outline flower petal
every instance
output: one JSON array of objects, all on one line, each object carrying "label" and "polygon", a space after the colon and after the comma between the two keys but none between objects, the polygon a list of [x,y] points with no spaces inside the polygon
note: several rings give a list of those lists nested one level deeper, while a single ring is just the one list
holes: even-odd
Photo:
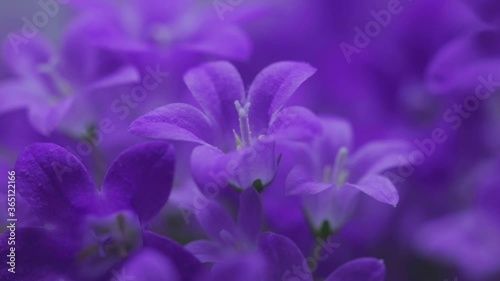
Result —
[{"label": "flower petal", "polygon": [[327,277],[326,281],[385,281],[385,270],[386,272],[384,261],[372,258],[360,258],[355,260],[350,261],[344,264]]},{"label": "flower petal", "polygon": [[125,208],[132,207],[139,216],[141,223],[146,222],[156,215],[165,204],[169,196],[172,187],[173,181],[175,162],[175,156],[173,146],[164,142],[156,141],[136,145],[128,149],[119,155],[108,171],[103,181],[102,190],[107,200],[117,208]]},{"label": "flower petal", "polygon": [[248,100],[251,104],[250,108],[249,117],[251,121],[252,131],[258,132],[262,129],[267,128],[269,122],[284,105],[287,101],[304,81],[314,74],[316,70],[310,65],[305,63],[284,61],[272,64],[261,71],[256,77],[249,89]]},{"label": "flower petal", "polygon": [[333,187],[331,183],[315,182],[312,176],[304,166],[299,165],[292,168],[287,176],[285,185],[287,195],[309,195],[316,194],[325,190],[328,188]]},{"label": "flower petal", "polygon": [[39,143],[28,146],[19,157],[16,164],[18,191],[38,217],[47,223],[58,223],[62,224],[73,223],[83,214],[87,211],[92,208],[98,194],[98,190],[94,183],[81,163],[77,158],[61,147],[54,144],[44,143]]},{"label": "flower petal", "polygon": [[205,263],[209,262],[214,263],[221,262],[223,261],[221,249],[218,243],[210,241],[204,240],[198,240],[189,243],[184,247],[202,262]]},{"label": "flower petal", "polygon": [[223,208],[215,201],[211,200],[213,201],[208,202],[206,206],[200,210],[198,210],[197,217],[200,224],[204,230],[213,240],[222,242],[229,245],[232,245],[238,241],[237,228],[233,218],[229,215],[227,211]]},{"label": "flower petal", "polygon": [[383,176],[375,175],[370,175],[360,180],[360,182],[356,184],[351,184],[349,183],[345,186],[353,187],[359,190],[377,200],[384,203],[392,205],[395,208],[399,201],[399,196],[397,191],[393,183],[387,178]]},{"label": "flower petal", "polygon": [[48,104],[47,101],[41,101],[38,103],[31,103],[29,109],[29,118],[30,122],[37,131],[41,134],[47,136],[51,134],[61,123],[66,115],[70,110],[75,100],[74,96],[65,98],[56,104]]},{"label": "flower petal", "polygon": [[144,248],[152,248],[158,251],[162,254],[170,259],[177,270],[181,281],[193,281],[198,280],[197,278],[205,272],[202,263],[180,245],[173,241],[165,237],[161,236],[149,231],[143,232]]},{"label": "flower petal", "polygon": [[376,141],[368,143],[359,149],[352,157],[349,163],[351,167],[349,177],[351,182],[355,182],[359,180],[363,177],[372,174],[377,174],[386,170],[398,166],[398,159],[409,152],[410,147],[408,143],[400,140],[389,140],[387,141]]},{"label": "flower petal", "polygon": [[[307,266],[304,266],[306,261],[302,253],[292,240],[283,235],[267,232],[260,235],[259,248],[265,257],[268,266],[266,272],[263,277],[263,281],[288,280],[292,280],[294,274],[293,269],[299,267],[303,269],[299,280],[312,281],[312,276]],[[299,278],[296,275],[295,278]]]},{"label": "flower petal", "polygon": [[277,169],[277,159],[275,153],[275,141],[257,140],[254,144],[240,148],[227,154],[227,166],[232,166],[236,167],[235,171],[229,182],[234,186],[240,189],[243,189],[251,187],[262,188],[270,184],[274,179]]},{"label": "flower petal", "polygon": [[238,214],[238,224],[239,228],[242,232],[242,235],[246,237],[249,242],[253,242],[257,240],[258,235],[260,234],[262,230],[264,217],[261,199],[260,196],[255,188],[246,188],[240,196],[240,202]]},{"label": "flower petal", "polygon": [[221,61],[217,62],[207,63],[192,69],[185,74],[184,80],[189,89],[206,114],[214,123],[220,125],[225,138],[233,139],[233,130],[239,130],[238,114],[234,102],[237,101],[243,101],[245,97],[243,82],[238,72],[234,66],[228,62]]},{"label": "flower petal", "polygon": [[174,140],[186,141],[204,144],[211,141],[213,136],[211,131],[211,127],[208,119],[201,111],[191,105],[180,103],[172,103],[154,110],[133,121],[130,126],[129,131],[134,134],[145,137],[157,139]]},{"label": "flower petal", "polygon": [[272,139],[279,140],[290,140],[305,141],[310,140],[321,134],[322,130],[320,119],[311,111],[306,108],[298,106],[292,106],[284,109],[278,113],[272,118],[268,134]]}]

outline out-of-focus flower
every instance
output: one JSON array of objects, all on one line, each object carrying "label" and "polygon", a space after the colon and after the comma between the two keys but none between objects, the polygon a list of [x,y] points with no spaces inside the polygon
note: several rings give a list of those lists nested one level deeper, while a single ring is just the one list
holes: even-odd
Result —
[{"label": "out-of-focus flower", "polygon": [[73,3],[78,9],[84,12],[82,16],[93,18],[106,18],[105,22],[94,26],[100,29],[98,40],[101,47],[120,52],[137,55],[171,56],[181,51],[192,51],[219,56],[230,59],[245,60],[251,55],[251,43],[244,31],[233,22],[221,21],[213,7],[212,3],[199,3],[195,1],[175,0],[171,1],[151,0],[133,0],[131,1],[77,1]]},{"label": "out-of-focus flower", "polygon": [[304,81],[314,73],[315,69],[305,63],[289,62],[281,62],[270,65],[259,73],[249,88],[247,95],[241,78],[234,66],[226,62],[215,62],[205,64],[189,71],[185,76],[185,82],[204,112],[189,104],[173,103],[159,108],[135,120],[130,127],[130,132],[142,136],[159,139],[187,141],[202,144],[193,150],[191,164],[194,178],[201,188],[214,181],[214,175],[224,174],[224,179],[217,180],[219,187],[224,187],[228,184],[241,190],[252,186],[259,188],[267,186],[274,178],[278,159],[275,154],[275,140],[303,140],[310,139],[322,130],[319,122],[313,113],[305,108],[297,106],[283,108],[287,100]]},{"label": "out-of-focus flower", "polygon": [[105,57],[99,57],[91,44],[78,42],[84,30],[76,28],[69,28],[60,48],[53,47],[43,35],[38,35],[17,49],[10,45],[6,45],[4,56],[9,65],[13,77],[0,82],[0,113],[18,109],[27,109],[30,121],[34,128],[42,134],[48,135],[56,129],[72,111],[86,112],[79,117],[85,120],[89,119],[95,111],[91,102],[93,98],[91,95],[94,91],[120,85],[129,84],[139,81],[139,74],[132,66],[113,63],[111,56]]},{"label": "out-of-focus flower", "polygon": [[[267,232],[261,233],[263,225],[263,211],[260,197],[255,188],[249,188],[241,192],[237,223],[217,202],[213,201],[205,208],[198,213],[198,219],[202,227],[212,240],[201,240],[192,242],[185,247],[202,261],[215,263],[213,271],[217,274],[229,271],[234,272],[235,267],[242,267],[236,271],[247,275],[248,266],[252,268],[252,277],[267,281],[281,280],[291,273],[294,267],[301,267],[305,261],[304,257],[293,241],[283,235]],[[306,271],[300,280],[312,280],[311,272]],[[230,280],[247,280],[245,275],[232,276]]]},{"label": "out-of-focus flower", "polygon": [[408,145],[401,141],[384,141],[368,143],[350,157],[349,152],[352,147],[352,131],[350,125],[345,121],[333,118],[323,118],[323,135],[319,136],[312,145],[306,147],[307,155],[304,163],[299,164],[291,170],[287,177],[286,183],[287,193],[291,195],[299,195],[304,196],[303,206],[316,231],[329,231],[336,230],[344,223],[346,218],[351,212],[354,206],[354,201],[360,191],[381,202],[395,206],[398,204],[399,198],[396,188],[389,178],[385,177],[381,173],[398,165],[398,157],[408,149]]},{"label": "out-of-focus flower", "polygon": [[415,233],[413,244],[416,250],[421,254],[431,259],[454,266],[465,276],[472,280],[487,280],[500,274],[500,221],[498,220],[500,213],[498,202],[500,198],[500,178],[498,174],[500,162],[495,161],[480,164],[473,174],[472,184],[475,189],[471,197],[474,199],[471,206],[426,223]]},{"label": "out-of-focus flower", "polygon": [[[173,178],[174,160],[173,148],[168,144],[160,142],[152,142],[137,145],[123,152],[108,170],[101,189],[97,188],[78,159],[57,145],[44,143],[31,145],[21,154],[16,165],[18,190],[31,209],[43,223],[43,227],[23,228],[17,229],[19,263],[24,265],[16,274],[27,279],[34,280],[48,272],[54,272],[78,278],[97,279],[110,275],[112,269],[118,266],[128,257],[135,254],[142,248],[153,248],[170,259],[175,265],[182,280],[193,280],[203,270],[200,262],[175,242],[144,229],[150,219],[155,216],[166,202],[170,193]],[[2,244],[2,253],[8,252],[9,246]]]}]

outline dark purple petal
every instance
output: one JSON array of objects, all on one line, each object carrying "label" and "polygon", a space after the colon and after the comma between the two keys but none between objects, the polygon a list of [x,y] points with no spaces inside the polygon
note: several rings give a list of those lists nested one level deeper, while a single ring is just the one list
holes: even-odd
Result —
[{"label": "dark purple petal", "polygon": [[386,271],[384,261],[372,258],[361,258],[359,259],[353,260],[346,263],[333,272],[325,281],[385,281],[385,272]]},{"label": "dark purple petal", "polygon": [[294,167],[289,173],[286,179],[286,191],[287,195],[309,195],[316,194],[325,190],[328,188],[334,188],[335,186],[330,183],[316,182],[313,178],[310,172],[304,167],[299,165]]},{"label": "dark purple petal", "polygon": [[180,103],[172,103],[154,110],[135,120],[130,126],[129,131],[134,134],[145,137],[157,139],[174,140],[186,141],[204,144],[211,143],[213,136],[210,123],[206,116],[199,110],[191,105]]},{"label": "dark purple petal", "polygon": [[166,203],[172,187],[173,181],[175,162],[175,155],[173,146],[164,142],[156,141],[136,145],[128,149],[119,155],[108,171],[103,181],[102,190],[107,200],[117,208],[125,208],[132,207],[139,216],[141,223],[145,223],[158,213]]},{"label": "dark purple petal", "polygon": [[207,235],[211,237],[213,240],[222,242],[228,245],[232,245],[238,242],[237,226],[234,220],[228,213],[225,209],[220,206],[217,202],[212,200],[205,207],[198,211],[197,216],[199,222],[202,227]]},{"label": "dark purple petal", "polygon": [[173,281],[179,281],[181,280],[173,263],[167,258],[155,250],[150,249],[146,249],[141,251],[130,259],[120,269],[112,271],[113,280],[130,280],[153,281],[162,281],[166,280]]},{"label": "dark purple petal", "polygon": [[314,74],[316,70],[308,64],[296,62],[279,62],[271,65],[262,70],[256,77],[249,88],[248,99],[251,105],[249,115],[253,132],[258,132],[262,129],[267,128],[269,121],[273,119],[276,114],[304,81]]},{"label": "dark purple petal", "polygon": [[38,217],[47,223],[58,223],[63,224],[75,222],[80,216],[94,206],[99,191],[81,163],[77,158],[61,147],[54,144],[42,143],[29,145],[19,157],[16,164],[16,169],[18,176],[18,191]]},{"label": "dark purple petal", "polygon": [[[267,265],[267,269],[262,280],[266,281],[285,280],[296,280],[294,278],[299,280],[312,281],[312,276],[305,259],[302,253],[292,240],[282,235],[267,232],[260,235],[259,245],[259,249],[265,257]],[[294,268],[298,267],[300,270],[301,276],[294,275]]]},{"label": "dark purple petal", "polygon": [[238,214],[238,226],[244,236],[251,242],[256,241],[258,236],[261,232],[263,225],[264,216],[263,211],[262,204],[260,196],[255,188],[248,188],[244,190],[240,196],[240,202]]},{"label": "dark purple petal", "polygon": [[195,281],[198,277],[204,273],[204,268],[201,262],[179,244],[165,237],[161,236],[149,231],[145,231],[143,234],[144,243],[144,247],[154,249],[171,260],[180,277],[180,280],[191,281]]},{"label": "dark purple petal", "polygon": [[239,27],[232,25],[228,25],[217,28],[206,29],[201,38],[191,43],[186,44],[185,47],[188,49],[211,54],[230,59],[239,60],[244,60],[248,59],[252,50],[252,45],[246,33]]},{"label": "dark purple petal", "polygon": [[320,119],[311,111],[306,108],[298,106],[292,106],[284,109],[275,115],[270,124],[268,134],[273,139],[280,140],[290,140],[305,141],[310,140],[321,134],[322,130]]},{"label": "dark purple petal", "polygon": [[242,102],[245,98],[244,86],[241,78],[238,72],[234,66],[227,62],[220,61],[204,64],[198,67],[192,69],[185,74],[184,80],[193,95],[204,111],[214,124],[220,125],[225,138],[233,138],[233,130],[239,131],[238,113],[235,107],[235,101]]},{"label": "dark purple petal", "polygon": [[361,179],[358,183],[354,184],[347,183],[346,186],[347,188],[351,187],[359,190],[373,198],[381,202],[392,205],[395,208],[399,201],[399,196],[397,191],[393,183],[387,178],[383,176],[377,175],[371,175]]}]

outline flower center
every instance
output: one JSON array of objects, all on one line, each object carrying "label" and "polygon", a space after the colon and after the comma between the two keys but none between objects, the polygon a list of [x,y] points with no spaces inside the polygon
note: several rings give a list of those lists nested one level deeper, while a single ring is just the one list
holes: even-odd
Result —
[{"label": "flower center", "polygon": [[74,91],[69,82],[62,76],[60,71],[57,67],[58,63],[58,59],[51,59],[49,62],[38,65],[38,69],[40,73],[46,75],[53,84],[60,95],[64,97],[72,95]]},{"label": "flower center", "polygon": [[140,223],[135,216],[127,212],[120,212],[104,218],[93,218],[89,219],[88,229],[90,230],[87,234],[85,244],[87,245],[79,252],[78,259],[80,262],[89,261],[92,263],[97,262],[103,259],[118,260],[127,256],[142,245],[142,235]]},{"label": "flower center", "polygon": [[234,102],[236,109],[238,113],[240,132],[240,136],[233,130],[234,135],[237,143],[238,148],[246,146],[251,146],[252,143],[251,136],[250,126],[248,114],[249,115],[250,102],[245,103],[243,107],[238,100]]},{"label": "flower center", "polygon": [[332,182],[336,184],[338,188],[347,182],[348,177],[349,173],[345,166],[348,155],[348,149],[345,147],[341,147],[337,153],[333,167],[329,165],[326,166],[323,171],[324,173],[324,182]]}]

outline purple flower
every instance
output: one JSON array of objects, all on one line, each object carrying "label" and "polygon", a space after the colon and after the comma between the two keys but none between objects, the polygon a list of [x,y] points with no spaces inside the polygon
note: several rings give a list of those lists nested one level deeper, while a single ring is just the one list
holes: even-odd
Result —
[{"label": "purple flower", "polygon": [[[252,269],[251,275],[256,277],[247,280],[256,280],[260,275],[260,280],[271,281],[283,279],[292,272],[293,268],[302,266],[305,262],[304,257],[294,242],[285,236],[269,232],[261,233],[263,225],[263,211],[260,196],[255,188],[248,188],[240,194],[240,203],[236,224],[232,217],[215,201],[211,201],[209,205],[198,213],[198,220],[204,230],[211,240],[201,240],[192,242],[185,247],[203,262],[215,263],[213,270],[214,275],[230,272],[239,272],[239,276],[232,275],[232,279],[223,280],[240,280],[249,274],[248,268]],[[307,269],[303,274],[303,280],[312,280],[311,273]]]},{"label": "purple flower", "polygon": [[96,98],[90,95],[97,90],[139,81],[139,74],[133,67],[120,64],[112,60],[113,56],[100,53],[88,42],[83,43],[79,41],[86,31],[85,26],[71,25],[63,40],[62,47],[58,50],[47,41],[42,35],[38,35],[23,45],[19,46],[13,45],[6,46],[4,56],[9,65],[13,77],[0,82],[0,113],[18,109],[27,109],[30,122],[37,131],[47,136],[58,127],[68,116],[77,112],[82,112],[80,122],[87,121],[95,110],[95,105],[90,102]]},{"label": "purple flower", "polygon": [[285,103],[300,85],[316,71],[309,64],[294,62],[281,62],[270,65],[259,73],[248,89],[247,95],[241,78],[234,66],[226,62],[214,62],[205,64],[191,70],[185,75],[184,80],[204,112],[191,105],[182,103],[173,103],[159,108],[135,120],[129,128],[132,133],[150,138],[185,141],[201,144],[192,151],[191,162],[194,178],[203,190],[213,188],[210,183],[224,188],[227,184],[239,189],[244,189],[250,186],[262,188],[270,183],[274,177],[278,160],[274,151],[275,140],[308,140],[322,130],[314,114],[305,108],[298,106],[283,108]]},{"label": "purple flower", "polygon": [[[107,275],[129,257],[137,254],[142,248],[152,248],[171,259],[183,280],[193,280],[201,270],[201,263],[178,244],[145,229],[149,220],[157,214],[166,202],[171,191],[174,169],[174,154],[172,146],[162,142],[152,142],[137,145],[123,152],[110,167],[99,190],[77,158],[57,145],[45,143],[31,145],[20,155],[16,166],[19,193],[42,222],[41,226],[17,229],[17,252],[20,258],[18,276],[34,280],[48,272],[52,272],[84,279],[97,280]],[[2,245],[1,253],[8,252],[8,245]]]},{"label": "purple flower", "polygon": [[406,143],[398,141],[370,142],[359,149],[356,153],[349,155],[352,145],[352,129],[347,122],[334,118],[323,118],[323,135],[319,136],[312,145],[305,147],[304,161],[293,168],[288,175],[286,181],[287,194],[303,196],[303,206],[312,224],[316,231],[330,231],[338,229],[352,210],[357,195],[360,191],[381,202],[396,206],[399,200],[398,192],[391,181],[380,173],[398,165],[398,158],[407,148]]},{"label": "purple flower", "polygon": [[158,58],[158,56],[172,56],[180,51],[188,51],[199,52],[224,57],[230,59],[244,60],[248,58],[251,52],[251,43],[244,31],[234,23],[221,21],[210,3],[199,5],[193,1],[187,1],[175,0],[171,1],[151,0],[142,1],[135,0],[126,2],[112,1],[75,1],[74,5],[83,11],[83,17],[99,20],[100,24],[94,25],[99,31],[97,40],[100,46],[111,50],[133,54],[151,54]]}]

